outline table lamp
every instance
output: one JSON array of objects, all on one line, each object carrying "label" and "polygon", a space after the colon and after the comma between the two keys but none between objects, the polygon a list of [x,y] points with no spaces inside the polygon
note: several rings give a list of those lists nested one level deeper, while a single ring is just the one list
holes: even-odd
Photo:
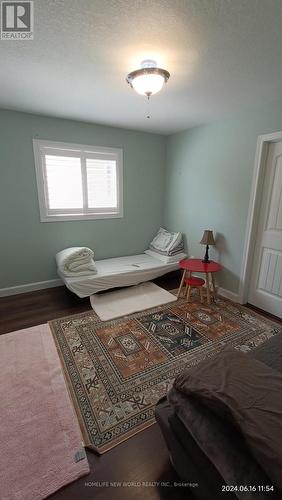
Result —
[{"label": "table lamp", "polygon": [[208,263],[210,262],[209,257],[209,247],[210,245],[214,246],[215,245],[215,241],[214,239],[212,230],[205,230],[203,234],[203,236],[199,244],[206,245],[206,250],[204,258],[202,261],[204,263]]}]

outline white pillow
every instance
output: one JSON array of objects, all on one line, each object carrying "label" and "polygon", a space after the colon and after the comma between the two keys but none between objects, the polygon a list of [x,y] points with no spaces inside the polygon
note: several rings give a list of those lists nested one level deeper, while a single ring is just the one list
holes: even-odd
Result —
[{"label": "white pillow", "polygon": [[161,227],[158,232],[156,236],[152,241],[149,246],[150,250],[157,252],[163,255],[170,255],[176,253],[175,250],[179,253],[184,250],[182,238],[182,234],[179,232],[170,232]]},{"label": "white pillow", "polygon": [[180,262],[181,260],[186,258],[187,256],[188,255],[182,252],[171,256],[165,255],[160,254],[149,249],[145,251],[145,254],[149,255],[167,264],[171,264]]}]

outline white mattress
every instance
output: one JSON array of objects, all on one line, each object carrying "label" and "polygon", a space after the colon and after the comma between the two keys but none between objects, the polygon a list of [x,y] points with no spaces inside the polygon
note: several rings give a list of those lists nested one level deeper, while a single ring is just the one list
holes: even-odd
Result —
[{"label": "white mattress", "polygon": [[178,263],[171,263],[167,264],[155,258],[145,254],[142,254],[133,256],[114,258],[97,261],[95,263],[98,273],[87,276],[71,277],[67,277],[58,271],[59,275],[69,289],[81,298],[89,296],[97,292],[117,287],[129,286],[154,279],[171,271],[178,269]]}]

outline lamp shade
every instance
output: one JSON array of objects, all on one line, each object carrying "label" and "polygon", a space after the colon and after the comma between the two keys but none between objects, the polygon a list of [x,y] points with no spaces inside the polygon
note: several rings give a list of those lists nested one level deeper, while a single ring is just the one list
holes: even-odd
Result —
[{"label": "lamp shade", "polygon": [[200,242],[200,244],[206,245],[210,245],[214,246],[215,245],[215,241],[213,235],[213,231],[211,230],[205,230],[203,234],[203,236]]}]

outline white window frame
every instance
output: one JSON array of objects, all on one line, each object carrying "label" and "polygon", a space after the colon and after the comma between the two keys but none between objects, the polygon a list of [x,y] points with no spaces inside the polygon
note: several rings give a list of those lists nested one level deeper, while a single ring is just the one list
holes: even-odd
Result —
[{"label": "white window frame", "polygon": [[[68,221],[83,220],[123,218],[123,150],[119,148],[114,148],[100,147],[43,140],[37,139],[33,139],[33,145],[35,166],[37,185],[40,214],[40,221],[45,222]],[[43,161],[43,154],[48,154],[48,149],[50,149],[49,154],[54,155],[54,150],[58,150],[55,154],[65,156],[80,156],[82,163],[82,178],[85,179],[86,171],[86,157],[92,157],[98,159],[107,159],[116,161],[117,169],[116,179],[117,185],[117,208],[112,210],[108,208],[89,208],[75,209],[75,214],[73,209],[64,209],[64,215],[61,210],[49,209],[48,204],[48,196],[45,169],[45,165]],[[85,191],[86,185],[83,181],[82,186],[84,193],[84,201],[87,197]]]}]

